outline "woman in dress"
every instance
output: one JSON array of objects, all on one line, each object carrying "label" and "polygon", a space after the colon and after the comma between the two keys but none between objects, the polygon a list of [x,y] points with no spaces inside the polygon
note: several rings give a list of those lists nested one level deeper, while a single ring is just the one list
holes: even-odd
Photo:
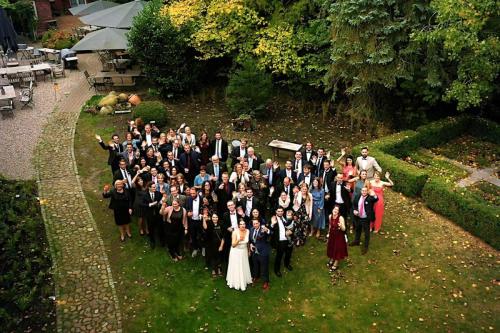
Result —
[{"label": "woman in dress", "polygon": [[243,167],[240,163],[236,163],[234,166],[234,170],[231,174],[229,181],[234,183],[236,188],[239,188],[239,184],[242,183],[246,186],[246,183],[250,182],[249,181],[249,177],[247,173],[243,171]]},{"label": "woman in dress", "polygon": [[[343,180],[346,182],[355,177],[356,177],[357,173],[357,168],[356,168],[354,163],[354,159],[352,155],[347,155],[346,157],[346,152],[344,148],[342,148],[341,151],[341,155],[337,160],[342,166],[342,170]],[[347,183],[349,186],[352,191],[352,183]],[[345,160],[344,158],[345,155]]]},{"label": "woman in dress", "polygon": [[375,234],[379,232],[381,227],[384,213],[384,187],[392,187],[394,184],[390,177],[389,171],[385,173],[385,177],[387,180],[387,182],[381,180],[381,172],[376,171],[374,175],[374,179],[370,181],[370,184],[372,189],[378,197],[378,201],[375,203],[373,208],[375,213],[375,221],[370,223],[370,230],[375,232]]},{"label": "woman in dress", "polygon": [[182,259],[181,250],[181,246],[184,235],[186,235],[188,230],[187,217],[187,212],[185,208],[181,207],[179,202],[176,198],[172,202],[172,206],[167,207],[166,199],[165,201],[163,198],[160,213],[163,217],[166,237],[168,249],[172,259],[176,262]]},{"label": "woman in dress", "polygon": [[369,190],[370,185],[369,181],[367,179],[367,171],[365,170],[361,170],[359,176],[352,178],[347,182],[350,183],[354,183],[354,190],[350,193],[352,193],[351,199],[357,196],[361,191],[362,187],[367,187]]},{"label": "woman in dress", "polygon": [[[185,128],[184,126],[184,133],[179,133],[181,137],[181,143],[183,147],[184,145],[185,144],[189,144],[193,149],[196,145],[196,140],[195,136],[192,132],[190,128],[191,127],[186,126]],[[180,127],[179,132],[181,129]]]},{"label": "woman in dress", "polygon": [[132,182],[132,186],[135,190],[135,198],[133,206],[133,211],[138,220],[138,224],[139,230],[140,235],[149,234],[147,226],[144,222],[145,218],[145,213],[142,207],[141,208],[141,203],[144,197],[147,193],[147,189],[145,185],[144,180],[140,177],[141,171],[140,169],[133,178]]},{"label": "woman in dress", "polygon": [[324,200],[325,192],[321,183],[321,178],[317,177],[312,182],[311,194],[313,198],[312,219],[311,232],[309,236],[313,236],[316,231],[316,238],[320,237],[321,230],[325,230],[325,221],[324,204]]},{"label": "woman in dress", "polygon": [[280,195],[278,199],[278,207],[276,208],[282,207],[285,212],[291,209],[291,205],[290,198],[283,190]]},{"label": "woman in dress", "polygon": [[248,284],[252,284],[252,280],[249,263],[249,252],[248,247],[249,231],[246,227],[245,221],[240,220],[238,224],[239,228],[232,232],[232,240],[226,279],[228,287],[239,290],[245,291]]},{"label": "woman in dress", "polygon": [[205,209],[203,217],[203,228],[205,231],[205,236],[206,260],[208,264],[207,266],[212,270],[212,277],[222,276],[222,253],[224,245],[223,229],[219,223],[219,217],[215,213],[210,217],[208,210]]},{"label": "woman in dress", "polygon": [[294,209],[297,220],[296,219],[295,232],[295,245],[300,246],[304,245],[306,241],[308,228],[310,227],[310,222],[312,217],[313,205],[313,198],[311,193],[309,193],[308,187],[305,183],[300,187],[300,191],[296,194],[296,198],[294,198]]},{"label": "woman in dress", "polygon": [[339,207],[340,206],[336,205],[333,210],[331,215],[329,217],[329,227],[328,236],[327,251],[327,255],[329,259],[328,265],[331,271],[335,271],[338,267],[340,259],[341,261],[348,256],[347,248],[347,244],[345,232],[346,228],[344,219],[339,213]]},{"label": "woman in dress", "polygon": [[200,165],[202,166],[206,166],[210,161],[210,141],[207,133],[204,129],[200,134],[200,138],[197,145],[199,149],[201,162]]},{"label": "woman in dress", "polygon": [[110,190],[109,185],[105,185],[102,194],[104,198],[110,198],[109,208],[114,210],[114,216],[115,224],[119,227],[120,235],[120,239],[122,242],[125,241],[125,234],[131,239],[130,225],[132,210],[132,199],[127,189],[125,189],[124,182],[121,180],[116,180],[114,184],[114,188]]},{"label": "woman in dress", "polygon": [[[211,212],[215,208],[217,196],[216,195],[212,188],[212,183],[209,181],[205,181],[202,185],[201,193],[204,201],[207,200],[207,204],[206,205],[209,209]],[[204,205],[205,207],[205,202]]]}]

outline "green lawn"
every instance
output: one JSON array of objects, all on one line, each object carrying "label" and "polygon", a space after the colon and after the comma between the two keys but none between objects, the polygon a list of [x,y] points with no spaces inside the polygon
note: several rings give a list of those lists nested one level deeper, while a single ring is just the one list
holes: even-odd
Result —
[{"label": "green lawn", "polygon": [[[461,230],[452,223],[432,213],[420,203],[390,191],[386,193],[387,208],[383,234],[373,235],[368,255],[361,257],[359,248],[349,248],[350,258],[341,267],[341,271],[332,277],[328,272],[325,243],[310,239],[304,248],[294,249],[293,272],[285,272],[281,279],[271,274],[271,290],[265,294],[259,287],[251,288],[244,293],[228,289],[223,279],[213,280],[205,269],[202,258],[188,259],[174,264],[163,249],[150,250],[146,239],[139,236],[135,224],[133,239],[121,244],[106,200],[101,197],[102,184],[111,180],[106,151],[100,148],[94,138],[96,132],[106,137],[115,131],[123,135],[126,116],[101,117],[82,114],[78,123],[75,141],[75,153],[86,197],[103,237],[108,253],[123,315],[125,332],[193,332],[197,331],[224,332],[364,332],[368,331],[449,332],[495,331],[500,327],[498,298],[499,288],[494,280],[498,278],[498,253]],[[267,157],[271,154],[265,145],[273,137],[299,142],[313,137],[328,149],[339,150],[341,145],[352,145],[347,130],[337,128],[334,124],[311,126],[311,118],[297,117],[283,121],[271,115],[265,124],[260,123],[257,131],[246,135],[261,154]],[[193,119],[191,126],[196,133],[203,127],[212,133],[215,128],[222,128],[226,139],[240,138],[241,134],[231,132],[228,126],[228,117],[218,104],[188,100],[169,106],[172,123],[177,125],[185,119]]]}]

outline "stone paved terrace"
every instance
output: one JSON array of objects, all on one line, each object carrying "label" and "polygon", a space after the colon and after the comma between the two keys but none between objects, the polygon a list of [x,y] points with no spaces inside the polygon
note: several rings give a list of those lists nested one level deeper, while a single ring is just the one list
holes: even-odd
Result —
[{"label": "stone paved terrace", "polygon": [[[39,195],[55,267],[57,327],[58,332],[121,332],[121,315],[108,260],[103,242],[82,191],[73,152],[73,142],[75,128],[81,106],[92,94],[82,72],[74,71],[68,73],[68,79],[62,80],[61,101],[54,103],[53,96],[49,95],[47,105],[53,105],[53,112],[43,114],[47,117],[36,151],[35,161],[40,194]],[[80,55],[80,69],[96,68],[97,64],[94,55]],[[43,104],[43,96],[37,95],[38,100]],[[36,106],[33,111],[38,111]]]}]

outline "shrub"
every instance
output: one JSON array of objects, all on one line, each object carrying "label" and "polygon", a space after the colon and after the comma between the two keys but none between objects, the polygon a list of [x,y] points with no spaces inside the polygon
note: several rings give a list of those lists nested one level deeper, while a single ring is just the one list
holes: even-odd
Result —
[{"label": "shrub", "polygon": [[158,101],[144,101],[135,107],[133,114],[135,118],[140,118],[146,123],[148,123],[154,120],[157,127],[164,127],[167,123],[167,112],[164,104]]},{"label": "shrub", "polygon": [[42,39],[42,45],[47,48],[58,49],[71,48],[78,41],[70,32],[64,31],[53,30],[49,30],[43,34]]},{"label": "shrub", "polygon": [[55,305],[48,297],[54,294],[54,288],[51,281],[51,258],[48,244],[45,235],[44,225],[37,197],[37,190],[35,182],[23,182],[7,181],[0,176],[0,305],[0,321],[3,332],[24,332],[29,331],[38,332],[56,330],[52,327],[55,317]]},{"label": "shrub", "polygon": [[426,204],[433,210],[449,218],[466,230],[487,242],[496,249],[500,249],[500,208],[487,205],[487,204],[474,198],[468,191],[454,188],[453,185],[446,184],[439,179],[431,179],[423,188],[422,196]]},{"label": "shrub", "polygon": [[230,74],[229,81],[226,91],[226,98],[231,112],[234,117],[244,114],[247,114],[253,117],[262,117],[266,115],[265,111],[268,102],[272,94],[272,82],[271,75],[258,68],[254,61],[248,60],[243,63],[242,68],[236,70]]}]

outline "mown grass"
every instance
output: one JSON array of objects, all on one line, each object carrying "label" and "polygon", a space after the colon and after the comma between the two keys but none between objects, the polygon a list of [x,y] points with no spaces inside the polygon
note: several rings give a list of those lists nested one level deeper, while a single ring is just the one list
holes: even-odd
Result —
[{"label": "mown grass", "polygon": [[[95,131],[105,137],[115,132],[124,133],[126,116],[101,117],[81,113],[75,140],[75,152],[85,194],[108,251],[124,321],[125,332],[192,332],[196,331],[225,332],[398,332],[451,332],[494,331],[500,327],[497,282],[499,254],[448,221],[432,213],[420,203],[390,191],[386,192],[386,212],[382,234],[372,236],[369,255],[361,256],[358,248],[349,248],[350,259],[343,264],[339,273],[331,276],[326,269],[326,244],[313,239],[304,247],[294,250],[293,272],[285,272],[281,279],[271,274],[271,290],[264,294],[259,286],[240,292],[228,289],[223,279],[213,280],[204,268],[204,261],[200,257],[173,264],[164,249],[150,250],[146,239],[139,236],[135,224],[133,239],[121,244],[107,202],[101,198],[102,185],[111,179],[106,152],[100,148],[94,138]],[[272,115],[265,123],[261,122],[257,130],[246,135],[264,157],[271,156],[266,144],[273,137],[299,142],[311,138],[336,152],[343,145],[353,145],[348,132],[331,124],[315,125],[313,130],[309,117],[281,118]],[[187,118],[195,132],[205,127],[210,132],[221,127],[225,137],[230,139],[242,137],[241,133],[233,133],[228,125],[229,121],[223,107],[210,102],[182,101],[169,105],[171,123],[177,125]]]},{"label": "mown grass", "polygon": [[499,162],[500,150],[500,145],[497,143],[489,142],[475,138],[469,135],[464,135],[437,147],[432,149],[433,153],[439,154],[458,161],[466,165],[482,168],[490,167],[493,164]]}]

